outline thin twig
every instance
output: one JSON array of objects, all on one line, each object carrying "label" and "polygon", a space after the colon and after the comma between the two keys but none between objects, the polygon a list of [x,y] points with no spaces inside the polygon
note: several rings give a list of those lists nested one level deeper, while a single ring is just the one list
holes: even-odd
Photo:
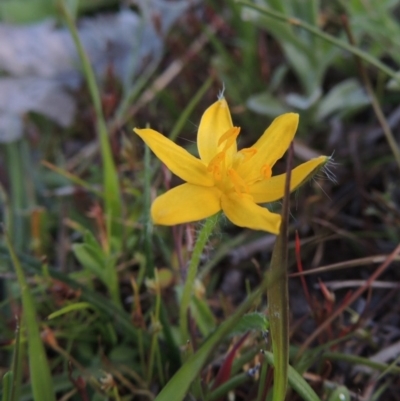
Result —
[{"label": "thin twig", "polygon": [[384,263],[380,265],[376,271],[372,274],[365,284],[353,293],[349,298],[346,303],[342,305],[327,318],[306,340],[302,345],[298,352],[298,356],[302,355],[312,342],[325,330],[327,326],[331,324],[344,310],[346,308],[360,297],[371,285],[386,269],[394,260],[396,256],[400,253],[400,243],[395,249],[386,259]]},{"label": "thin twig", "polygon": [[[332,264],[320,267],[313,269],[305,270],[302,272],[298,272],[290,274],[290,278],[300,276],[316,274],[323,273],[331,271],[350,268],[364,266],[370,264],[376,264],[384,262],[389,255],[375,255],[373,256],[365,257]],[[400,256],[396,256],[392,261],[400,261]]]}]

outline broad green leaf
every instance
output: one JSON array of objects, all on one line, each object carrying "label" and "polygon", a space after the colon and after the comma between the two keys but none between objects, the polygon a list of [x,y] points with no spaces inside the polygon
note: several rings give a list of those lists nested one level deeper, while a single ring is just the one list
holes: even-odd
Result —
[{"label": "broad green leaf", "polygon": [[107,284],[104,256],[103,254],[99,254],[98,249],[90,245],[82,243],[84,244],[75,244],[71,247],[75,256],[83,267],[89,270],[93,274]]},{"label": "broad green leaf", "polygon": [[96,251],[97,252],[102,254],[103,252],[103,250],[101,246],[96,238],[92,232],[88,230],[86,230],[83,237],[83,243],[88,245],[94,248]]},{"label": "broad green leaf", "polygon": [[264,314],[257,312],[246,314],[241,317],[237,324],[232,330],[232,335],[242,334],[250,330],[255,330],[259,331],[264,332],[269,329],[269,323],[268,319]]},{"label": "broad green leaf", "polygon": [[289,111],[289,110],[283,103],[279,101],[277,97],[267,92],[257,94],[250,96],[247,102],[247,106],[251,111],[274,118],[279,115],[283,114]]},{"label": "broad green leaf", "polygon": [[336,84],[318,104],[317,116],[317,120],[321,121],[334,113],[337,113],[343,111],[347,113],[353,111],[357,110],[369,104],[370,100],[357,80],[351,78]]},{"label": "broad green leaf", "polygon": [[307,110],[314,106],[319,100],[321,97],[322,93],[321,88],[316,88],[316,89],[312,94],[308,96],[304,96],[294,93],[290,93],[285,97],[286,103],[290,106],[295,108],[299,110]]}]

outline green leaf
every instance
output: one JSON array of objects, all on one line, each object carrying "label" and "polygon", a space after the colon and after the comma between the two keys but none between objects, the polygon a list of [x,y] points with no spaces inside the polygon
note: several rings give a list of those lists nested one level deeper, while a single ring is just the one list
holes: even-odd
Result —
[{"label": "green leaf", "polygon": [[[308,401],[321,401],[320,399],[311,387],[305,380],[293,367],[289,365],[288,368],[288,379],[290,387],[294,389],[297,393],[297,394],[301,396],[303,400]],[[270,352],[264,352],[264,355],[269,363],[274,366],[274,355]]]},{"label": "green leaf", "polygon": [[49,315],[47,319],[50,320],[70,312],[85,309],[95,309],[90,303],[84,302],[79,302],[67,306],[54,312]]},{"label": "green leaf", "polygon": [[13,354],[12,367],[13,380],[10,398],[6,401],[18,401],[20,397],[20,392],[22,380],[22,370],[23,366],[22,366],[24,350],[21,343],[21,332],[19,322],[16,329],[15,345]]},{"label": "green leaf", "polygon": [[191,384],[199,375],[206,362],[214,349],[232,330],[237,324],[243,314],[251,307],[261,294],[269,286],[269,277],[265,276],[260,288],[250,294],[246,300],[241,304],[234,314],[222,323],[216,330],[195,353],[191,355],[166,385],[155,399],[155,401],[171,401],[169,400],[179,401],[183,400]]},{"label": "green leaf", "polygon": [[257,312],[253,312],[245,315],[241,317],[238,323],[232,330],[232,335],[242,334],[250,330],[255,330],[264,332],[269,329],[269,321],[265,315],[261,313]]},{"label": "green leaf", "polygon": [[228,392],[232,391],[250,380],[251,380],[247,372],[243,372],[234,376],[230,379],[208,394],[205,401],[217,401],[222,399]]},{"label": "green leaf", "polygon": [[351,78],[341,82],[332,88],[324,98],[318,103],[317,120],[321,121],[333,114],[343,111],[347,113],[353,111],[359,110],[361,108],[371,103],[367,95],[357,80]]},{"label": "green leaf", "polygon": [[[130,315],[109,299],[92,290],[85,285],[73,279],[69,276],[60,272],[53,268],[48,268],[48,274],[54,279],[61,281],[73,289],[81,291],[81,298],[85,300],[91,304],[102,314],[104,318],[111,320],[120,333],[129,334],[129,335],[133,341],[137,341],[137,330],[132,323]],[[38,260],[30,256],[21,253],[17,255],[24,264],[25,269],[31,270],[36,274],[42,274],[42,266]],[[9,262],[10,258],[9,252],[0,243],[0,258]]]},{"label": "green leaf", "polygon": [[2,391],[3,391],[2,401],[11,401],[13,400],[12,393],[14,377],[13,371],[9,371],[4,374],[2,381],[3,383],[3,387]]},{"label": "green leaf", "polygon": [[387,89],[393,91],[400,91],[400,72],[399,70],[396,74],[399,78],[395,80],[394,78],[390,79],[386,86]]},{"label": "green leaf", "polygon": [[[262,8],[257,8],[260,12],[249,12],[247,9],[248,18],[250,18],[262,28],[268,30],[280,44],[292,69],[298,77],[301,84],[307,95],[311,94],[320,87],[324,71],[326,67],[324,63],[320,62],[326,55],[320,44],[319,38],[314,38],[306,32],[299,32],[298,28],[284,23],[261,12]],[[288,17],[297,15],[280,1],[269,0],[264,8],[273,12],[278,12]],[[305,8],[311,8],[307,4]]]},{"label": "green leaf", "polygon": [[309,109],[317,103],[321,97],[322,92],[320,88],[316,88],[316,89],[312,94],[308,96],[304,96],[294,93],[290,93],[285,97],[286,103],[290,106],[295,108],[299,110],[307,110]]},{"label": "green leaf", "polygon": [[[309,65],[309,73],[307,76],[307,71],[303,71],[304,75],[303,86],[311,87],[315,90],[315,85],[320,86],[320,81],[323,75],[323,70],[330,65],[331,58],[336,54],[336,48],[331,46],[332,44],[338,48],[343,49],[357,56],[364,61],[374,66],[400,83],[400,76],[396,75],[396,72],[386,65],[381,62],[378,58],[371,55],[368,51],[364,51],[357,47],[324,32],[317,26],[309,24],[304,21],[274,10],[268,7],[264,7],[247,0],[236,0],[238,4],[256,11],[249,13],[257,23],[258,13],[265,17],[263,22],[264,26],[268,26],[272,23],[285,22],[281,25],[294,25],[296,28],[305,30],[311,33],[326,42],[326,45],[321,48],[325,53],[320,54],[318,58],[314,63]],[[311,45],[306,46],[300,41],[300,45],[297,49],[293,49],[293,54],[299,57],[297,61],[299,62],[298,67],[292,62],[296,62],[295,57],[289,58],[289,52],[285,51],[287,57],[293,69],[297,68],[299,71],[304,69],[306,63],[301,63],[301,53],[308,54],[316,52],[316,49]],[[286,41],[291,47],[295,42],[291,38],[287,38],[281,34],[285,32],[282,30],[277,38],[277,40],[284,45]],[[316,64],[320,66],[319,70],[315,69]],[[306,90],[307,93],[312,93],[313,91]]]},{"label": "green leaf", "polygon": [[[97,123],[97,131],[103,165],[103,178],[106,222],[108,238],[108,251],[115,250],[119,250],[122,243],[122,224],[119,222],[122,217],[122,202],[117,171],[113,158],[107,127],[103,113],[100,92],[96,80],[93,69],[86,54],[81,42],[70,11],[63,2],[60,2],[60,9],[64,17],[76,47],[82,64],[83,70],[89,89],[93,105],[95,110]],[[115,300],[118,298],[118,294],[112,294]]]},{"label": "green leaf", "polygon": [[257,94],[250,96],[247,102],[247,106],[250,110],[259,114],[266,115],[272,118],[274,118],[279,115],[283,114],[289,111],[289,110],[283,103],[279,101],[277,97],[268,92],[262,92],[264,93]]},{"label": "green leaf", "polygon": [[36,316],[35,304],[29,288],[25,279],[22,268],[7,234],[5,236],[7,245],[17,276],[18,281],[21,291],[22,304],[24,313],[24,322],[26,326],[28,347],[28,353],[30,376],[32,387],[33,396],[35,401],[55,401],[55,396],[52,383],[51,376],[46,354],[43,343],[41,339],[40,332]]},{"label": "green leaf", "polygon": [[45,19],[56,15],[56,11],[53,1],[45,0],[9,0],[0,2],[0,19],[5,22],[17,24],[28,23]]},{"label": "green leaf", "polygon": [[82,243],[84,244],[75,244],[72,246],[72,250],[75,256],[83,267],[87,269],[107,285],[107,282],[105,269],[104,254],[99,254],[98,248],[92,246],[88,244]]},{"label": "green leaf", "polygon": [[191,302],[191,313],[200,330],[204,337],[208,336],[215,328],[216,324],[215,318],[206,301],[202,300],[195,296],[193,296]]}]

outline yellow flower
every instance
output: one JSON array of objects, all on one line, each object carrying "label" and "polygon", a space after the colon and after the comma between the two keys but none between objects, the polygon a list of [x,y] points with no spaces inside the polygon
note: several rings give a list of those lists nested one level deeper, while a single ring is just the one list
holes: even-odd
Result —
[{"label": "yellow flower", "polygon": [[[227,102],[222,98],[209,107],[203,115],[198,129],[197,144],[200,160],[161,134],[151,129],[134,129],[135,133],[140,136],[162,162],[175,174],[187,182],[172,189],[155,199],[150,210],[154,224],[173,225],[201,220],[215,214],[222,210],[230,221],[237,226],[266,231],[277,234],[281,223],[281,215],[273,213],[258,204],[279,200],[284,196],[285,174],[272,177],[272,169],[277,160],[281,158],[289,146],[297,129],[299,117],[294,113],[287,113],[276,118],[270,126],[253,146],[237,151],[236,140],[240,131],[240,127],[234,127]],[[291,178],[291,191],[293,191],[309,178],[330,159],[325,155],[304,163],[292,170]]]}]

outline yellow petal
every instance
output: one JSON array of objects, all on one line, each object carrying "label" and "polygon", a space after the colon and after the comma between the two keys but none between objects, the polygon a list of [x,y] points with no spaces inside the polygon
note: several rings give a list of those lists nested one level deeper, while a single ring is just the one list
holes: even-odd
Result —
[{"label": "yellow petal", "polygon": [[184,180],[195,185],[210,186],[214,186],[214,181],[212,175],[207,171],[207,167],[203,162],[192,155],[183,148],[179,146],[160,133],[151,129],[141,129],[135,128],[134,132],[142,138],[144,142],[148,145],[158,158],[175,174]]},{"label": "yellow petal", "polygon": [[278,160],[283,156],[292,141],[297,129],[299,118],[298,114],[292,113],[286,113],[274,119],[274,120],[264,133],[252,147],[258,151],[249,161],[244,163],[239,167],[238,172],[246,181],[250,182],[255,181],[262,172],[263,167],[268,164],[271,169]]},{"label": "yellow petal", "polygon": [[229,220],[236,225],[241,227],[245,227],[256,230],[263,230],[278,235],[281,221],[281,216],[270,212],[265,208],[257,205],[248,196],[239,195],[235,193],[230,193],[232,194],[222,196],[221,201],[222,210],[223,210]]},{"label": "yellow petal", "polygon": [[152,220],[155,224],[166,225],[173,225],[201,220],[215,214],[221,210],[220,203],[221,192],[215,187],[205,187],[189,184],[183,184],[170,190],[157,198],[153,203],[151,209]]},{"label": "yellow petal", "polygon": [[[201,119],[198,131],[197,142],[198,149],[201,160],[207,165],[219,152],[224,150],[224,146],[225,142],[219,143],[220,138],[229,130],[233,127],[231,116],[228,105],[224,98],[219,100],[209,107],[204,113]],[[228,162],[230,161],[237,150],[236,142],[227,150],[226,155]]]},{"label": "yellow petal", "polygon": [[[283,198],[286,176],[286,174],[282,174],[273,177],[267,180],[257,182],[249,187],[249,192],[253,197],[255,203],[259,203],[272,202]],[[320,157],[312,159],[304,163],[292,170],[291,176],[290,191],[294,190],[314,176],[328,161],[330,157],[324,156],[320,156]]]}]

